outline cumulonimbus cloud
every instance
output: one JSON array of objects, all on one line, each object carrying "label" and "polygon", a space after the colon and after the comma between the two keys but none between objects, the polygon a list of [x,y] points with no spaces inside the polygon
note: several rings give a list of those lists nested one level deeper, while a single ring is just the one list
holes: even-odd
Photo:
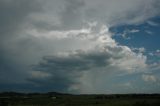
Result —
[{"label": "cumulonimbus cloud", "polygon": [[[24,84],[33,84],[32,88],[27,88],[31,91],[36,88],[40,90],[49,90],[73,92],[74,91],[83,93],[100,91],[104,93],[105,91],[106,80],[110,80],[109,77],[121,73],[132,73],[142,71],[146,68],[146,56],[144,56],[142,52],[137,53],[133,51],[127,46],[118,44],[118,42],[113,39],[109,29],[111,26],[115,26],[123,24],[138,24],[143,22],[148,19],[159,15],[159,10],[160,4],[159,0],[97,0],[44,0],[46,1],[38,0],[31,1],[25,0],[0,0],[0,7],[1,16],[0,23],[1,23],[0,30],[0,64],[0,84],[3,85],[3,89],[7,89],[14,84],[16,85],[15,89],[21,88],[24,89]],[[97,80],[95,81],[93,76],[96,76]]]},{"label": "cumulonimbus cloud", "polygon": [[[95,32],[91,30],[93,28],[88,28],[88,31],[86,31],[82,33],[81,30],[77,31],[75,32],[77,33],[71,33],[74,31],[68,31],[68,33],[63,33],[64,38],[63,36],[61,39],[70,39],[70,35],[72,35],[73,39],[76,38],[80,39],[79,36],[85,35],[86,37],[80,40],[90,42],[87,46],[91,44],[91,48],[83,48],[83,45],[81,48],[66,52],[60,52],[56,55],[47,56],[43,57],[41,62],[37,65],[34,66],[34,70],[31,72],[32,78],[31,76],[30,81],[36,82],[38,79],[40,85],[44,83],[44,84],[51,81],[51,79],[54,87],[58,82],[59,86],[65,85],[69,85],[67,87],[62,90],[66,90],[68,93],[68,90],[77,90],[82,93],[82,92],[86,92],[87,88],[83,83],[92,83],[86,80],[86,77],[85,80],[81,80],[88,75],[88,76],[93,75],[97,73],[105,73],[106,75],[100,77],[107,77],[109,72],[126,73],[132,73],[142,71],[146,68],[147,64],[146,63],[146,57],[141,53],[134,53],[129,47],[120,45],[114,40],[113,41],[112,37],[108,31],[107,27],[103,27],[99,29],[101,30],[100,31],[95,33]],[[42,74],[38,78],[36,74],[32,75],[32,73],[37,71],[38,73],[42,72]],[[55,37],[54,34],[48,39],[54,39],[54,37],[57,38],[57,34]],[[40,78],[43,74],[48,76],[45,77],[47,78]],[[97,80],[101,79],[101,78],[97,76]],[[96,83],[93,88],[96,89]],[[100,83],[102,83],[102,86],[105,82],[106,81]],[[49,78],[49,81],[45,79]],[[75,85],[79,85],[76,88]],[[94,92],[98,92],[95,89]],[[89,87],[88,89],[92,91]],[[89,76],[88,79],[90,79]],[[67,83],[65,82],[68,81]]]}]

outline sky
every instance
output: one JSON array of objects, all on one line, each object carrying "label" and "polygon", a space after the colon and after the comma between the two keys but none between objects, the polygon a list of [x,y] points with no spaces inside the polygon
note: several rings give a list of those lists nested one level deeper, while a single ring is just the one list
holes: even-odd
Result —
[{"label": "sky", "polygon": [[50,91],[81,94],[115,94],[138,93],[160,93],[160,29],[160,0],[0,0],[0,92],[8,91],[25,92],[52,92]]}]

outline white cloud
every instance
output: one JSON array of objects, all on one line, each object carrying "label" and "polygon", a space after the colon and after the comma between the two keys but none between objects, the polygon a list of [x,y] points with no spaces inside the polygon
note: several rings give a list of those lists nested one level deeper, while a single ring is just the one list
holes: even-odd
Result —
[{"label": "white cloud", "polygon": [[132,48],[133,51],[141,53],[143,53],[147,50],[143,47],[139,47],[141,48]]},{"label": "white cloud", "polygon": [[139,52],[142,52],[140,53],[145,52],[145,48],[143,47],[141,48],[139,48]]},{"label": "white cloud", "polygon": [[131,31],[130,29],[130,33],[136,33],[140,31],[141,30],[136,29],[132,29]]},{"label": "white cloud", "polygon": [[155,51],[149,52],[150,57],[151,56],[154,56],[159,57],[160,55],[160,50],[158,49]]},{"label": "white cloud", "polygon": [[151,26],[158,26],[159,24],[152,21],[147,21],[147,23]]},{"label": "white cloud", "polygon": [[158,53],[160,53],[160,50],[158,49],[155,51]]},{"label": "white cloud", "polygon": [[152,31],[146,30],[145,31],[146,33],[150,35],[154,34],[153,33]]},{"label": "white cloud", "polygon": [[125,30],[124,30],[122,34],[120,34],[123,38],[127,39],[131,39],[130,38],[131,35],[129,34],[137,33],[141,31],[137,29],[130,29],[132,30],[127,29]]}]

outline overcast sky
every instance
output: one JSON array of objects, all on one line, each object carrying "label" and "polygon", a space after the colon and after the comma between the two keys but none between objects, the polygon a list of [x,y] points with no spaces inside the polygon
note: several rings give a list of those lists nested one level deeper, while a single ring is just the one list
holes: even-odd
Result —
[{"label": "overcast sky", "polygon": [[29,92],[48,92],[52,91],[72,93],[88,93],[86,94],[95,93],[103,93],[107,94],[118,93],[160,93],[160,29],[160,0],[0,0],[0,92],[6,91]]}]

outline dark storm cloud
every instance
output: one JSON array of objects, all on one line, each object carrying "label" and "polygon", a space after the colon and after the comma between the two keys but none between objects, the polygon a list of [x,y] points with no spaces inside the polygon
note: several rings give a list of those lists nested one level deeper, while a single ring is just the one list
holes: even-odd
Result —
[{"label": "dark storm cloud", "polygon": [[[23,36],[23,34],[19,34],[18,32],[20,32],[25,23],[29,22],[28,18],[29,14],[40,10],[40,4],[34,0],[0,0],[0,83],[11,82],[18,81],[19,79],[23,79],[25,72],[23,72],[24,68],[22,64],[17,61],[21,60],[16,56],[22,53],[16,51],[15,46],[16,45],[11,42],[14,42],[18,37],[19,36]],[[23,49],[23,48],[24,47],[20,48]],[[18,75],[19,77],[19,78],[17,77]]]},{"label": "dark storm cloud", "polygon": [[10,82],[10,79],[8,79],[14,77],[12,76],[17,76],[17,73],[14,71],[18,69],[15,67],[17,67],[14,62],[9,58],[11,57],[7,55],[9,54],[2,52],[4,51],[0,50],[0,76],[1,74],[0,79],[0,83],[3,82]]},{"label": "dark storm cloud", "polygon": [[[41,85],[39,86],[43,87],[47,86],[49,88],[51,88],[56,91],[58,90],[60,91],[64,91],[68,92],[68,90],[72,85],[81,83],[79,80],[83,74],[83,72],[91,72],[91,74],[93,69],[100,68],[95,72],[101,73],[101,70],[103,73],[104,69],[103,71],[100,69],[105,67],[105,68],[107,72],[112,71],[115,69],[120,70],[121,70],[112,65],[114,64],[114,61],[120,61],[118,60],[126,57],[125,50],[124,48],[119,46],[120,47],[106,47],[110,52],[105,51],[105,50],[102,52],[97,51],[92,51],[86,52],[82,50],[78,50],[72,53],[72,52],[68,54],[62,55],[47,56],[43,57],[41,62],[37,65],[34,65],[33,68],[34,72],[38,72],[37,74],[31,75],[32,77],[27,80],[37,85]],[[48,74],[47,75],[47,76],[44,75]],[[119,54],[116,53],[118,52]],[[115,60],[113,61],[110,60]],[[40,77],[43,76],[45,77]]]},{"label": "dark storm cloud", "polygon": [[[34,76],[31,78],[27,80],[31,81],[33,83],[40,85],[43,87],[51,88],[56,91],[67,91],[73,84],[80,83],[76,79],[80,77],[83,71],[85,71],[89,70],[93,68],[99,67],[103,67],[107,65],[107,59],[109,59],[109,58],[108,54],[102,53],[85,53],[81,51],[77,51],[77,53],[75,54],[69,54],[67,57],[63,56],[48,56],[44,57],[42,61],[37,65],[33,66],[33,70],[38,71],[45,72],[43,73],[48,73],[52,76],[50,76],[46,78],[34,78]],[[108,64],[109,66],[109,63]]]},{"label": "dark storm cloud", "polygon": [[100,53],[86,53],[80,50],[75,54],[68,54],[70,55],[66,57],[64,56],[50,56],[44,57],[42,62],[37,66],[36,65],[36,69],[44,70],[45,71],[50,70],[48,71],[53,70],[53,74],[55,72],[59,72],[59,70],[66,71],[71,71],[69,72],[73,71],[86,70],[92,68],[92,67],[105,66],[107,62],[107,59],[109,59],[109,54],[105,53],[106,52]]}]

